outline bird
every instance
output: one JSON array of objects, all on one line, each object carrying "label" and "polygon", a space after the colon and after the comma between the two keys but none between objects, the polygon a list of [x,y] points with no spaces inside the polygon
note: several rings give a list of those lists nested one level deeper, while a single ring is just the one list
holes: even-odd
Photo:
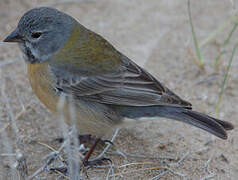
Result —
[{"label": "bird", "polygon": [[[102,137],[111,130],[125,125],[129,122],[136,126],[141,118],[148,120],[154,117],[159,117],[171,119],[183,122],[194,126],[204,130],[222,139],[227,139],[227,130],[231,130],[235,127],[229,122],[220,120],[199,112],[192,110],[192,104],[181,98],[160,82],[148,72],[119,51],[108,41],[98,34],[88,29],[71,16],[54,8],[48,7],[38,7],[27,11],[21,18],[15,30],[3,40],[6,42],[17,42],[27,65],[29,81],[34,93],[45,106],[54,114],[64,114],[67,123],[71,126],[70,115],[70,108],[73,104],[75,111],[75,125],[79,132],[93,135],[97,138],[92,148],[94,148]],[[64,97],[65,103],[62,110],[57,109],[61,97]],[[85,165],[89,161],[90,153],[84,159]],[[89,150],[92,153],[94,149]]]}]

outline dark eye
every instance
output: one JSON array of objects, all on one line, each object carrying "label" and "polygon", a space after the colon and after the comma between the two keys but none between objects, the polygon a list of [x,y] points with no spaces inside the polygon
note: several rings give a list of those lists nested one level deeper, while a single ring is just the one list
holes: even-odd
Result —
[{"label": "dark eye", "polygon": [[40,37],[42,33],[40,32],[35,32],[31,34],[31,37],[35,39],[39,38]]}]

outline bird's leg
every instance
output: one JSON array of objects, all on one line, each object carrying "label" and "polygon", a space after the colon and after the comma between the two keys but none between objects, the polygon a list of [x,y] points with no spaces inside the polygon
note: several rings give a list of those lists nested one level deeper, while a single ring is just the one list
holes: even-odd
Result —
[{"label": "bird's leg", "polygon": [[97,138],[94,143],[92,147],[90,149],[85,156],[83,160],[83,163],[86,167],[88,163],[88,161],[89,159],[96,147],[100,140],[100,138]]},{"label": "bird's leg", "polygon": [[92,167],[93,166],[99,164],[103,161],[108,160],[106,161],[111,161],[110,159],[106,158],[102,157],[104,158],[97,159],[92,161],[89,161],[89,159],[96,147],[99,142],[102,141],[100,138],[96,138],[94,143],[90,149],[85,156],[83,160],[83,165],[86,166]]},{"label": "bird's leg", "polygon": [[[93,136],[89,134],[79,134],[78,137],[80,144],[88,143],[93,144],[89,150],[88,152],[87,150],[85,157],[84,155],[83,162],[84,166],[88,166],[90,167],[95,166],[101,163],[106,160],[111,162],[112,161],[108,158],[105,158],[104,156],[105,152],[109,149],[112,144],[113,146],[113,141],[114,141],[119,131],[119,129],[116,129],[115,134],[114,132],[113,136],[111,140],[103,140],[94,136]],[[106,146],[101,154],[95,158],[89,161],[90,156],[91,156],[95,149],[98,144],[105,145],[106,142],[107,144],[107,146]],[[60,142],[64,142],[64,139],[62,138],[57,138],[56,141]]]},{"label": "bird's leg", "polygon": [[107,152],[111,145],[113,145],[113,142],[118,134],[118,133],[120,129],[116,129],[113,135],[111,140],[109,142],[111,143],[107,144],[107,145],[102,152],[102,153],[92,160],[93,161],[99,161],[103,159],[103,160],[107,160],[112,161],[110,159],[106,158],[104,158],[104,154]]}]

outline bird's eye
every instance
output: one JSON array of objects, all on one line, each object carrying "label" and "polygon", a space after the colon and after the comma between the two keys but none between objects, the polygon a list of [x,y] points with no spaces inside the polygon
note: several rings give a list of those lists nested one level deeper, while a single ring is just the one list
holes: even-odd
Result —
[{"label": "bird's eye", "polygon": [[42,33],[40,32],[35,32],[31,34],[31,37],[35,39],[39,38],[40,37]]}]

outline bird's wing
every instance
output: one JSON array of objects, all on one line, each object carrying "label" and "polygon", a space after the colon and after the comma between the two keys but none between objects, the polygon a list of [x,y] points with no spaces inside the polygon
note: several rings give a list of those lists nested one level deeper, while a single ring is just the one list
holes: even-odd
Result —
[{"label": "bird's wing", "polygon": [[133,62],[128,59],[117,69],[112,72],[98,75],[94,76],[85,76],[76,74],[71,72],[66,68],[63,69],[50,64],[50,68],[56,79],[55,87],[57,91],[62,92],[67,95],[70,94],[77,98],[100,103],[104,104],[132,106],[142,106],[165,105],[180,106],[188,108],[191,108],[191,104],[188,102],[183,100],[159,82],[150,74]]}]

